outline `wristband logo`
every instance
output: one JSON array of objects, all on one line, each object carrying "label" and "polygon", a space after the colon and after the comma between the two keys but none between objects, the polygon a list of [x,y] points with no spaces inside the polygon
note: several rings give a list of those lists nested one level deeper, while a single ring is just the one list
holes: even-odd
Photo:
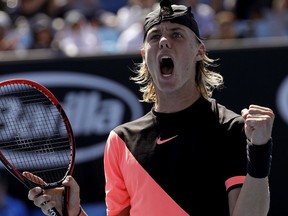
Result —
[{"label": "wristband logo", "polygon": [[287,123],[288,125],[288,76],[286,76],[286,77],[282,82],[278,90],[276,98],[276,103],[278,111],[281,117],[284,119],[285,123]]}]

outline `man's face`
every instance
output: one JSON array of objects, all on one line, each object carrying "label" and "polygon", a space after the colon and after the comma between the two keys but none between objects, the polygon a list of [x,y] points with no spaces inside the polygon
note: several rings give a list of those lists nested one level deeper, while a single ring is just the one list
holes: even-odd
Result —
[{"label": "man's face", "polygon": [[205,49],[204,45],[199,43],[191,29],[183,25],[166,21],[152,27],[147,34],[144,45],[144,58],[154,82],[157,93],[169,94],[173,92],[179,92],[189,90],[189,91],[196,87],[195,78],[196,70],[195,72],[196,62],[202,59]]}]

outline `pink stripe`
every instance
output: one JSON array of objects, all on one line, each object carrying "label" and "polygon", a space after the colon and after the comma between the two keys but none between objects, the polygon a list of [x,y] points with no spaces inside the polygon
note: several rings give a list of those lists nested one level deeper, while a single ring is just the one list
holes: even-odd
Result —
[{"label": "pink stripe", "polygon": [[106,192],[107,215],[118,215],[120,211],[131,204],[130,215],[135,216],[153,216],[166,215],[189,216],[158,184],[137,161],[124,142],[113,130],[109,136],[105,150],[104,159],[105,172],[107,181],[105,186]]},{"label": "pink stripe", "polygon": [[245,180],[245,176],[234,176],[236,177],[232,177],[225,181],[227,182],[225,182],[226,190],[227,190],[232,186],[239,184],[243,184]]}]

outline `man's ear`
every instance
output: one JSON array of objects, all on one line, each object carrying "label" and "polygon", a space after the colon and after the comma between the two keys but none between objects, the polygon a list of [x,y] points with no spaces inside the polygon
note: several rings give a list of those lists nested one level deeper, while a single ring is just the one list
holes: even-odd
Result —
[{"label": "man's ear", "polygon": [[145,54],[144,48],[141,48],[141,55],[143,60],[144,60]]},{"label": "man's ear", "polygon": [[194,60],[198,61],[201,61],[205,55],[206,51],[206,48],[204,44],[200,44],[197,55],[196,54],[196,59]]}]

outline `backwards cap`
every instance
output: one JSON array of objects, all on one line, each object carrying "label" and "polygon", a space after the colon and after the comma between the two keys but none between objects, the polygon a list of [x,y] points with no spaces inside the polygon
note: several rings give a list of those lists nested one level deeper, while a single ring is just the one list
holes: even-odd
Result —
[{"label": "backwards cap", "polygon": [[185,26],[191,29],[196,35],[196,36],[200,38],[200,36],[197,22],[195,21],[193,13],[191,11],[191,7],[187,7],[183,5],[171,5],[171,4],[170,0],[162,0],[160,3],[160,8],[157,9],[151,12],[146,16],[144,26],[144,40],[146,37],[147,33],[153,26],[165,21],[169,21],[173,23],[177,23]]}]

